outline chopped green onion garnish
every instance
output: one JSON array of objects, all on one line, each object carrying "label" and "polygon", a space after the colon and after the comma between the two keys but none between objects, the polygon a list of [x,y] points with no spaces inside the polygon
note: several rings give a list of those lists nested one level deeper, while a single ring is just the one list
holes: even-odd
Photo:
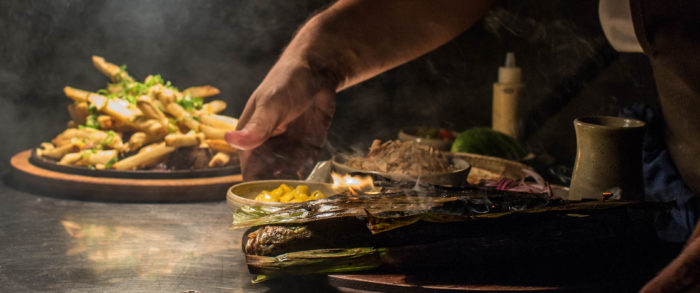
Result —
[{"label": "chopped green onion garnish", "polygon": [[188,110],[188,111],[197,109],[198,110],[202,108],[203,104],[203,99],[201,98],[192,97],[192,96],[188,94],[176,102],[186,110]]},{"label": "chopped green onion garnish", "polygon": [[108,161],[105,165],[105,168],[111,168],[112,165],[118,161],[118,160],[117,156],[114,156],[113,158]]},{"label": "chopped green onion garnish", "polygon": [[107,137],[105,139],[102,144],[104,145],[108,145],[112,143],[116,134],[114,131],[110,130],[107,133]]}]

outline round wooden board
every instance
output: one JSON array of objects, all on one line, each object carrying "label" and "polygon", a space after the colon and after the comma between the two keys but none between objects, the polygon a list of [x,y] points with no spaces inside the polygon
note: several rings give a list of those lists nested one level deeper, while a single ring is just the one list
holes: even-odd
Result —
[{"label": "round wooden board", "polygon": [[342,275],[328,275],[329,284],[342,292],[364,293],[375,292],[550,292],[562,290],[561,288],[552,286],[534,286],[498,284],[466,284],[468,283],[438,281],[439,277],[431,281],[429,277],[413,278],[409,276],[401,274],[354,274]]},{"label": "round wooden board", "polygon": [[136,179],[95,177],[62,173],[41,168],[30,163],[31,149],[16,154],[11,159],[12,170],[10,174],[10,182],[18,188],[53,196],[87,200],[133,202],[184,202],[225,200],[227,189],[232,185],[242,181],[242,176],[238,174],[217,177],[182,179]]}]

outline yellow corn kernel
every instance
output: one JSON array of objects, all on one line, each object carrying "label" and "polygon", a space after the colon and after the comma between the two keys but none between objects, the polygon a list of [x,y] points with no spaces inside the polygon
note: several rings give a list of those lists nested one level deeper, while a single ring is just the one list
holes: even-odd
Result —
[{"label": "yellow corn kernel", "polygon": [[310,200],[314,200],[327,198],[327,196],[325,194],[318,190],[314,190],[309,197]]},{"label": "yellow corn kernel", "polygon": [[271,202],[282,202],[286,203],[293,202],[301,202],[309,200],[316,199],[326,198],[326,195],[316,189],[312,195],[309,194],[309,190],[308,186],[304,185],[298,185],[293,189],[289,186],[285,184],[281,184],[280,186],[271,191],[264,190],[259,194],[255,198],[255,200]]},{"label": "yellow corn kernel", "polygon": [[265,190],[262,191],[262,192],[255,197],[255,200],[259,201],[274,202],[279,201],[273,197],[269,191]]},{"label": "yellow corn kernel", "polygon": [[309,189],[308,186],[304,185],[299,185],[293,190],[296,192],[307,195],[308,197],[309,193]]},{"label": "yellow corn kernel", "polygon": [[285,184],[281,184],[278,188],[282,190],[284,194],[293,190],[291,187]]},{"label": "yellow corn kernel", "polygon": [[296,202],[301,202],[309,200],[309,196],[306,194],[300,193],[296,193],[293,200],[291,201]]},{"label": "yellow corn kernel", "polygon": [[280,202],[290,202],[295,198],[294,193],[292,190],[291,192],[289,192],[280,197]]},{"label": "yellow corn kernel", "polygon": [[281,197],[285,194],[293,190],[288,186],[286,184],[282,184],[277,188],[272,191],[271,190],[271,194],[279,199]]}]

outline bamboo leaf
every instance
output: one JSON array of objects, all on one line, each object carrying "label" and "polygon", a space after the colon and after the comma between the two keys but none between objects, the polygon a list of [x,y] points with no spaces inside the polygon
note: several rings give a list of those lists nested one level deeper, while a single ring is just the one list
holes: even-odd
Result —
[{"label": "bamboo leaf", "polygon": [[576,203],[569,203],[565,201],[550,201],[546,194],[531,194],[493,190],[467,190],[451,193],[449,197],[441,194],[433,195],[419,195],[402,193],[375,195],[334,196],[327,199],[305,202],[285,207],[246,206],[235,211],[232,229],[278,224],[302,224],[318,220],[345,217],[354,217],[367,218],[370,231],[375,234],[410,225],[420,221],[440,223],[496,218],[521,213],[540,213],[606,209],[630,204],[633,202],[617,201],[587,201]]},{"label": "bamboo leaf", "polygon": [[379,267],[382,263],[381,258],[382,254],[386,253],[386,249],[383,248],[361,247],[360,248],[338,249],[322,249],[292,252],[272,257],[267,256],[247,255],[247,259],[249,270],[258,276],[253,281],[253,284],[284,275],[323,274],[362,271]]},{"label": "bamboo leaf", "polygon": [[377,234],[413,224],[419,221],[423,221],[435,223],[462,222],[470,219],[470,216],[445,214],[427,213],[406,216],[388,217],[384,217],[371,214],[369,211],[366,211],[368,219],[368,226],[372,234]]},{"label": "bamboo leaf", "polygon": [[[509,211],[515,211],[544,206],[550,201],[545,194],[525,194],[514,192],[492,190],[488,191],[468,189],[460,192],[452,192],[447,195],[438,193],[434,194],[412,194],[408,193],[380,194],[368,194],[348,196],[338,195],[325,199],[305,202],[285,207],[242,207],[234,213],[233,229],[264,225],[281,224],[300,224],[322,219],[352,216],[365,217],[368,212],[372,214],[386,219],[400,217],[407,217],[398,222],[409,221],[402,225],[414,224],[416,220],[409,220],[415,217],[433,221],[446,221],[447,217],[463,220],[476,215]],[[381,232],[387,228],[377,228]]]}]

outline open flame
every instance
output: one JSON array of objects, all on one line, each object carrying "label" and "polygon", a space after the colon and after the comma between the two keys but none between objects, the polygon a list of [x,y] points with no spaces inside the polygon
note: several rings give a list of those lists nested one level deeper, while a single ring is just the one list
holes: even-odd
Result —
[{"label": "open flame", "polygon": [[362,176],[341,175],[332,171],[331,174],[333,180],[333,184],[332,188],[338,192],[346,191],[346,190],[352,194],[358,194],[359,192],[372,193],[377,193],[380,191],[373,185],[373,180],[371,176]]}]

